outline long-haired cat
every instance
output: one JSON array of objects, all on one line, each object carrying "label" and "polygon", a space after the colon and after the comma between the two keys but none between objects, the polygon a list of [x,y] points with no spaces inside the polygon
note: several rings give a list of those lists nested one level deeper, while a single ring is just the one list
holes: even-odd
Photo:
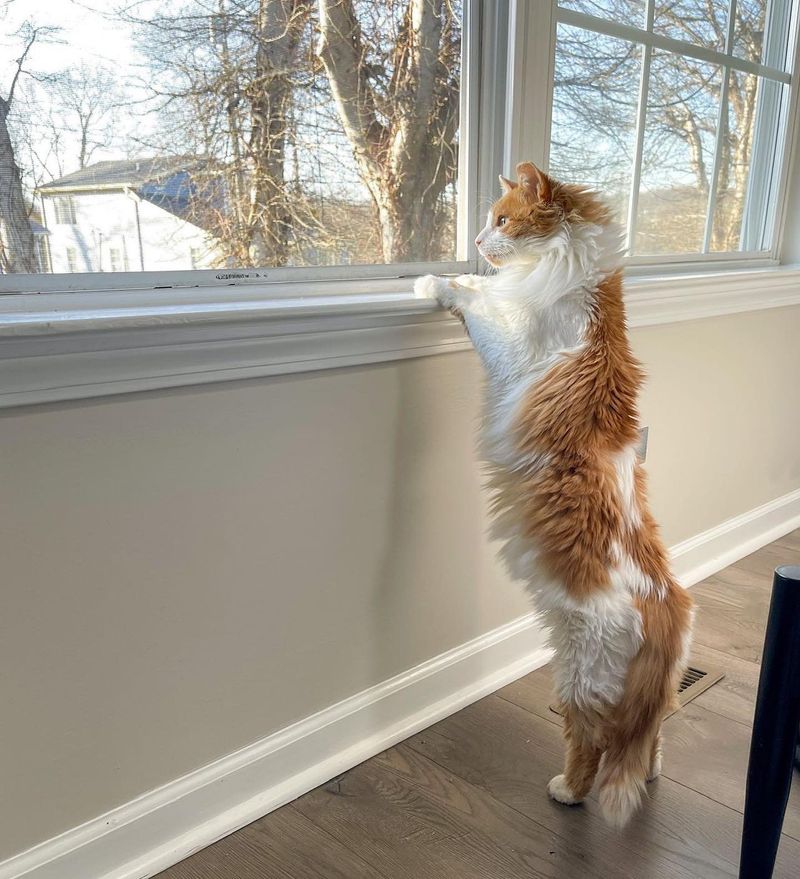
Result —
[{"label": "long-haired cat", "polygon": [[615,826],[622,827],[638,807],[645,783],[660,773],[660,724],[673,701],[690,639],[692,603],[671,574],[666,552],[646,502],[644,470],[637,458],[638,427],[637,398],[643,374],[629,347],[622,293],[621,238],[606,206],[596,194],[580,186],[557,182],[530,163],[520,163],[517,183],[500,177],[504,195],[494,204],[476,242],[483,257],[498,270],[495,275],[417,279],[416,294],[435,297],[463,321],[487,373],[487,398],[481,445],[490,471],[496,534],[505,540],[503,554],[513,574],[526,582],[551,631],[557,693],[565,708],[566,762],[564,772],[549,781],[549,795],[565,805],[579,803],[589,792],[599,772],[599,797],[604,815]]}]

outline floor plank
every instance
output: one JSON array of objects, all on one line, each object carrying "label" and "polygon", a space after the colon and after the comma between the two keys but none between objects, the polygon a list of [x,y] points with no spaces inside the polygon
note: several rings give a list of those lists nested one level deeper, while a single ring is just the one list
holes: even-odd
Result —
[{"label": "floor plank", "polygon": [[257,879],[389,879],[386,875],[380,872],[322,830],[290,805],[272,813],[192,856],[159,875],[163,879]]},{"label": "floor plank", "polygon": [[381,869],[394,877],[413,879],[521,879],[529,875],[537,879],[553,874],[531,869],[501,848],[488,845],[486,835],[472,831],[452,809],[440,807],[435,800],[374,759],[350,771],[334,784],[321,787],[295,802],[297,810],[338,840],[344,840],[364,861],[381,864]]},{"label": "floor plank", "polygon": [[695,641],[691,652],[692,662],[701,668],[707,668],[721,671],[726,675],[722,680],[695,698],[691,704],[697,705],[735,721],[748,725],[752,724],[760,667],[757,663],[747,661],[699,643]]},{"label": "floor plank", "polygon": [[768,587],[763,583],[758,583],[750,572],[733,571],[729,568],[722,574],[714,576],[692,588],[692,596],[697,605],[693,642],[707,646],[750,662],[760,662],[770,594]]},{"label": "floor plank", "polygon": [[747,571],[765,579],[771,585],[774,570],[776,566],[796,564],[800,563],[800,551],[784,545],[771,544],[736,562],[732,567],[737,570]]},{"label": "floor plank", "polygon": [[800,554],[800,529],[798,529],[778,539],[773,545],[773,546],[787,549],[797,554]]},{"label": "floor plank", "polygon": [[564,723],[562,717],[550,710],[550,706],[556,704],[557,698],[553,689],[552,676],[549,667],[545,666],[502,688],[494,694],[550,722],[560,726]]}]

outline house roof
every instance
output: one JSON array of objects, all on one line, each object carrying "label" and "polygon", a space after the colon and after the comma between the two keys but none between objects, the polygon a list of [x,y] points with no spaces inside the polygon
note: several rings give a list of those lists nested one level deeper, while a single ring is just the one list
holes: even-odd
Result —
[{"label": "house roof", "polygon": [[164,181],[178,173],[198,166],[203,161],[195,156],[180,156],[176,157],[154,157],[125,160],[113,160],[99,162],[51,181],[40,187],[40,191],[47,193],[58,190],[65,191],[120,188],[130,187],[134,188],[158,181]]},{"label": "house roof", "polygon": [[39,188],[39,193],[52,196],[64,193],[118,192],[127,189],[136,193],[139,197],[176,216],[201,228],[205,227],[203,216],[207,208],[221,204],[221,193],[219,181],[205,179],[198,185],[191,172],[210,169],[208,160],[195,156],[177,156],[105,161],[97,163],[47,183]]}]

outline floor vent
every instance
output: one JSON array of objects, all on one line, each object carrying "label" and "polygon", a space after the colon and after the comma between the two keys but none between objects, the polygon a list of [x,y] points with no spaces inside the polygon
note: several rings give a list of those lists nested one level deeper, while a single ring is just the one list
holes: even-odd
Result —
[{"label": "floor vent", "polygon": [[[668,717],[724,678],[724,673],[718,670],[702,669],[695,665],[689,665],[680,681],[677,693],[677,707],[667,715]],[[561,705],[555,704],[549,706],[551,711],[558,715],[563,717],[565,711]]]},{"label": "floor vent", "polygon": [[691,663],[687,668],[680,682],[678,689],[678,705],[676,711],[717,683],[724,677],[724,673],[718,670],[702,669]]}]

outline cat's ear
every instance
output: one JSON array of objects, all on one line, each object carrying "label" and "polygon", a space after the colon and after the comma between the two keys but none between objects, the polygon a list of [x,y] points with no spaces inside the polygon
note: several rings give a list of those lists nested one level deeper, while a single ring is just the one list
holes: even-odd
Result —
[{"label": "cat's ear", "polygon": [[541,201],[546,203],[552,201],[552,188],[550,178],[531,162],[521,162],[516,167],[520,186],[532,197],[536,200]]},{"label": "cat's ear", "polygon": [[500,174],[499,177],[500,184],[502,188],[504,194],[506,194],[514,189],[518,187],[518,184],[512,181]]}]

